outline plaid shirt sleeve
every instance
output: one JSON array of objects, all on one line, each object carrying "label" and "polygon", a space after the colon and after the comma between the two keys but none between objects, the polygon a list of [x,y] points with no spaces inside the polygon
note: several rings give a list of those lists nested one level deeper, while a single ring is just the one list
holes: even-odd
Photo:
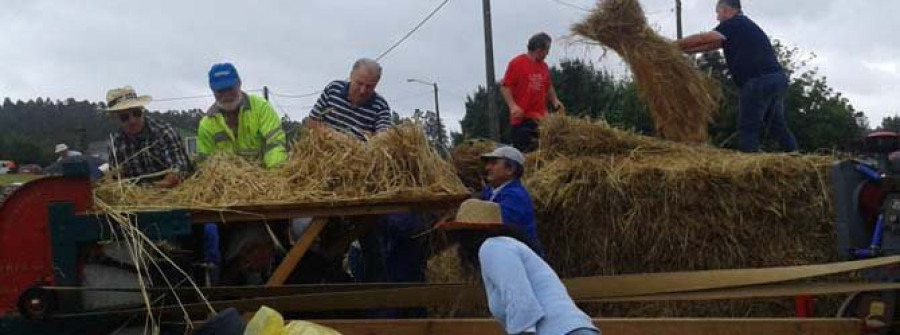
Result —
[{"label": "plaid shirt sleeve", "polygon": [[162,157],[157,157],[170,169],[177,169],[179,174],[182,178],[186,178],[189,174],[193,172],[193,166],[187,155],[182,138],[170,125],[159,125],[159,141],[157,145],[159,145],[162,153]]}]

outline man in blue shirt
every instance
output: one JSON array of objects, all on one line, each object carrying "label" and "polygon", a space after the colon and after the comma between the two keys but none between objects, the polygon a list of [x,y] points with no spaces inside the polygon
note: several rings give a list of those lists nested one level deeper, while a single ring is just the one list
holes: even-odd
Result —
[{"label": "man in blue shirt", "polygon": [[537,234],[534,210],[532,201],[528,192],[522,184],[520,179],[524,172],[524,155],[517,149],[508,146],[504,146],[481,156],[486,163],[486,177],[487,185],[482,193],[481,200],[494,202],[500,204],[503,223],[511,226],[529,238],[535,247],[538,254],[544,257],[544,251]]},{"label": "man in blue shirt", "polygon": [[687,53],[696,53],[723,49],[731,76],[740,89],[738,129],[739,150],[746,152],[755,152],[759,150],[759,132],[765,128],[777,139],[783,151],[789,152],[797,150],[796,139],[789,129],[784,114],[784,97],[789,85],[788,78],[782,67],[778,62],[774,49],[766,33],[742,12],[740,0],[719,0],[716,7],[717,19],[721,22],[713,31],[693,35],[677,41],[677,46]]}]

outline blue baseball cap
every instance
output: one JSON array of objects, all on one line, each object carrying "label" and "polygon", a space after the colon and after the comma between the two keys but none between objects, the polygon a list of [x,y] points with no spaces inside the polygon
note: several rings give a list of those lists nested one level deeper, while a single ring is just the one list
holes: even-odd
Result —
[{"label": "blue baseball cap", "polygon": [[230,89],[236,86],[240,80],[236,69],[232,63],[219,63],[213,65],[209,72],[209,80],[210,88],[214,91],[220,91]]}]

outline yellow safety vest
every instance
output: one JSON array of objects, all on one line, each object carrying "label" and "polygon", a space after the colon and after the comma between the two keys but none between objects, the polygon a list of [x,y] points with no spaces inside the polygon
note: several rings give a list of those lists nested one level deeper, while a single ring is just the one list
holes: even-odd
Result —
[{"label": "yellow safety vest", "polygon": [[220,109],[215,105],[211,106],[206,115],[201,119],[198,129],[198,138],[197,143],[199,156],[203,159],[216,152],[229,151],[251,160],[261,160],[265,167],[270,168],[277,166],[287,160],[286,144],[286,136],[281,127],[281,121],[277,114],[267,101],[257,96],[243,93],[243,103],[240,108],[237,135],[227,124],[225,118]]}]

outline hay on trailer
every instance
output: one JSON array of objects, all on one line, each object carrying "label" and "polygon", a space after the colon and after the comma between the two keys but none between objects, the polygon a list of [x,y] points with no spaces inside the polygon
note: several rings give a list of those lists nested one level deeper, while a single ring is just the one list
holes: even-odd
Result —
[{"label": "hay on trailer", "polygon": [[339,133],[325,129],[316,129],[305,134],[293,147],[290,159],[282,167],[267,170],[254,163],[229,154],[214,155],[200,165],[198,171],[175,189],[165,190],[141,187],[108,179],[95,187],[95,196],[113,207],[130,210],[163,208],[224,208],[237,206],[264,205],[349,200],[409,199],[439,195],[462,195],[468,192],[456,176],[453,166],[429,148],[424,132],[415,124],[405,123],[362,142]]},{"label": "hay on trailer", "polygon": [[[543,122],[540,149],[540,168],[531,172],[525,181],[535,203],[539,234],[552,266],[564,277],[798,265],[838,261],[827,173],[833,157],[774,154],[744,154],[726,150],[688,146],[611,128],[606,123],[551,116]],[[603,304],[593,311],[608,316],[789,316],[789,301],[781,299],[757,301],[626,304]]]},{"label": "hay on trailer", "polygon": [[653,116],[657,132],[661,137],[678,142],[696,144],[706,143],[708,136],[707,127],[718,107],[721,96],[721,91],[710,78],[696,69],[682,51],[669,40],[654,32],[647,22],[642,8],[637,0],[605,0],[600,2],[597,8],[582,22],[573,26],[573,32],[587,39],[595,41],[615,51],[630,67],[639,89],[641,96],[647,104]]},{"label": "hay on trailer", "polygon": [[453,163],[459,177],[465,186],[473,190],[478,191],[482,189],[482,182],[485,176],[485,166],[480,157],[484,154],[493,151],[497,145],[493,142],[488,140],[478,139],[473,140],[468,140],[454,147],[451,153]]}]

